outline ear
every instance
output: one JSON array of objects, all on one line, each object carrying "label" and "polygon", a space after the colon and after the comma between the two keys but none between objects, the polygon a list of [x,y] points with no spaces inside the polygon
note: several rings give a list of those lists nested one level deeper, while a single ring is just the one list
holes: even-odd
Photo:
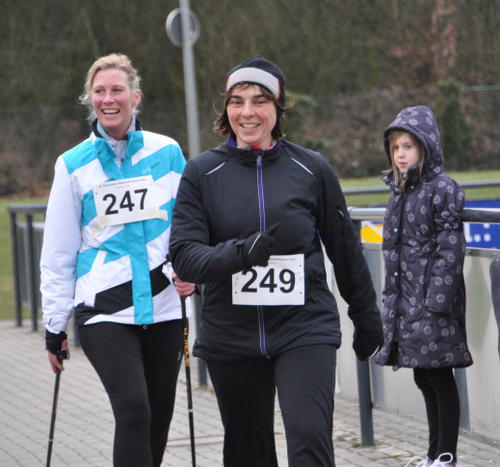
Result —
[{"label": "ear", "polygon": [[142,93],[138,90],[136,91],[135,92],[133,98],[133,106],[134,108],[138,106],[140,103],[142,99]]}]

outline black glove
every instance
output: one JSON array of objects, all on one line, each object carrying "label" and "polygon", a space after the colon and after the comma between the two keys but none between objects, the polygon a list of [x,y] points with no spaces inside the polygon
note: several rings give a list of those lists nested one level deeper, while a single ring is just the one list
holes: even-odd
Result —
[{"label": "black glove", "polygon": [[274,254],[282,254],[284,255],[302,252],[309,247],[315,236],[315,231],[312,225],[300,216],[294,216],[281,222],[278,229],[273,234],[273,238],[275,241],[275,245]]},{"label": "black glove", "polygon": [[379,330],[373,331],[364,331],[356,327],[354,331],[353,342],[353,348],[359,360],[364,361],[375,354],[378,349],[383,345],[384,341],[383,333]]},{"label": "black glove", "polygon": [[46,330],[45,338],[46,346],[46,350],[58,356],[59,360],[65,359],[66,351],[62,349],[62,345],[63,341],[67,339],[67,334],[62,331],[57,334]]},{"label": "black glove", "polygon": [[272,236],[273,234],[278,228],[280,224],[278,223],[273,225],[263,232],[257,232],[253,234],[244,241],[241,252],[244,266],[248,269],[254,266],[267,266],[275,241]]}]

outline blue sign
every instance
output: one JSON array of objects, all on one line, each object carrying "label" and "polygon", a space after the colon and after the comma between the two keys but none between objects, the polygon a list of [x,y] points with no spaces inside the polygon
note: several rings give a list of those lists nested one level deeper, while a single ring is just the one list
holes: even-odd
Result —
[{"label": "blue sign", "polygon": [[[471,247],[500,249],[500,224],[474,223],[464,223],[464,229],[466,237],[467,246]],[[466,201],[465,208],[473,208],[488,209],[495,208],[500,209],[500,199],[495,200],[484,200]]]}]

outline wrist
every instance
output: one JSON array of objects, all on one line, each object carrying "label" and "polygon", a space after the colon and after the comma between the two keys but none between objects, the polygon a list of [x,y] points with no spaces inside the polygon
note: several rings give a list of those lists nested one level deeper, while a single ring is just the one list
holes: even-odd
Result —
[{"label": "wrist", "polygon": [[62,342],[67,339],[67,335],[63,330],[58,333],[53,333],[48,330],[46,330],[45,336],[46,350],[52,353],[56,354],[61,350]]}]

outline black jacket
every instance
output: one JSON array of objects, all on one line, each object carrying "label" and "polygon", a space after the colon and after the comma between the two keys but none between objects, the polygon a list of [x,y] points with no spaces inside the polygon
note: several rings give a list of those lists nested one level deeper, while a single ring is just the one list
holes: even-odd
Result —
[{"label": "black jacket", "polygon": [[[175,271],[183,280],[204,284],[201,328],[194,349],[194,355],[209,360],[236,360],[249,357],[272,356],[297,346],[325,343],[340,346],[341,338],[339,318],[335,300],[327,285],[321,241],[334,267],[338,286],[343,297],[349,304],[349,315],[359,331],[381,333],[380,317],[370,276],[361,248],[359,238],[350,219],[336,175],[321,155],[284,140],[265,152],[238,149],[227,143],[208,151],[189,161],[182,176],[177,196],[172,225],[170,250]],[[256,231],[263,230],[275,223],[281,223],[284,234],[277,240],[273,254],[304,254],[305,286],[305,306],[245,306],[232,304],[232,274],[244,269],[241,250],[244,240]]]}]

